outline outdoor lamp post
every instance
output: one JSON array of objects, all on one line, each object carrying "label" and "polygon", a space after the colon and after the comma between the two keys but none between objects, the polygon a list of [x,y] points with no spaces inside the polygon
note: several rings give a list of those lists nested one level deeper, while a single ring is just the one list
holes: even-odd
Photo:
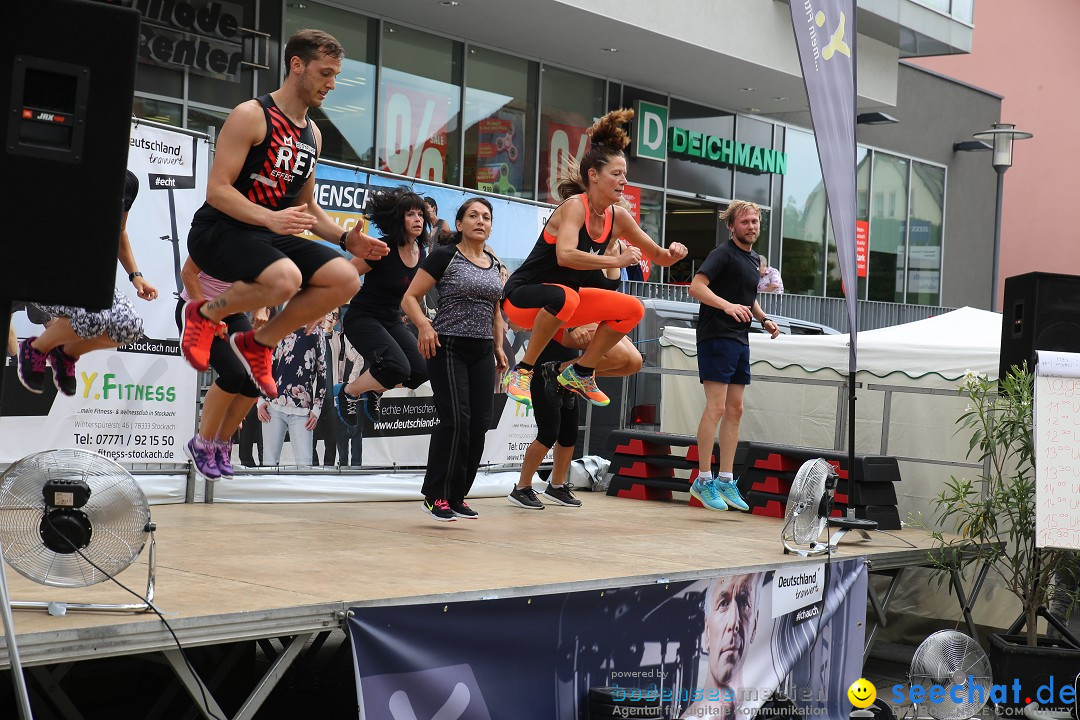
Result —
[{"label": "outdoor lamp post", "polygon": [[1014,141],[1033,137],[1032,133],[1016,130],[1014,124],[1006,123],[995,123],[991,129],[973,134],[974,140],[992,142],[992,164],[997,174],[997,185],[992,280],[991,310],[999,311],[998,295],[1003,191],[1003,180],[1005,172],[1011,167]]}]

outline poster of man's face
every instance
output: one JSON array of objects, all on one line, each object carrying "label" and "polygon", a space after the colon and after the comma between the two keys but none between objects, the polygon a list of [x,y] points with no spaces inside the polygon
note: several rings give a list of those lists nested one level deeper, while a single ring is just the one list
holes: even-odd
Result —
[{"label": "poster of man's face", "polygon": [[750,645],[756,636],[758,623],[760,579],[758,573],[717,578],[710,586],[706,594],[705,621],[703,644],[708,656],[709,684],[713,687],[727,688],[737,684]]}]

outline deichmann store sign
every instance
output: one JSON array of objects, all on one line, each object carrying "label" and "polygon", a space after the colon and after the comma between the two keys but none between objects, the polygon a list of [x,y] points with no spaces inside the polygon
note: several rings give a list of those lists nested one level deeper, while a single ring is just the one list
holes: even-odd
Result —
[{"label": "deichmann store sign", "polygon": [[119,4],[137,9],[142,17],[140,32],[139,57],[142,62],[167,67],[184,67],[196,73],[229,81],[238,81],[243,49],[240,31],[244,9],[239,5],[218,0],[122,0]]},{"label": "deichmann store sign", "polygon": [[670,153],[675,158],[720,165],[727,165],[763,173],[786,174],[787,157],[785,152],[743,143],[668,124],[668,108],[643,101],[639,101],[635,107],[636,124],[634,150],[635,156],[665,161]]}]

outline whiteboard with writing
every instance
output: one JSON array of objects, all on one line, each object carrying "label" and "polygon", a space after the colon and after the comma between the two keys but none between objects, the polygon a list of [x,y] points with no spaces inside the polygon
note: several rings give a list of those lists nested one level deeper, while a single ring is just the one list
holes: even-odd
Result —
[{"label": "whiteboard with writing", "polygon": [[1037,351],[1034,403],[1034,442],[1036,477],[1036,546],[1041,547],[1080,549],[1080,354],[1045,351]]}]

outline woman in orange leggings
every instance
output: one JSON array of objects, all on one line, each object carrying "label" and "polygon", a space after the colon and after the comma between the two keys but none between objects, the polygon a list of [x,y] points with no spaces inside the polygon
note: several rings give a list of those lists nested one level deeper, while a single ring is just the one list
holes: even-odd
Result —
[{"label": "woman in orange leggings", "polygon": [[[638,299],[619,292],[581,286],[590,270],[627,267],[639,262],[643,254],[659,266],[669,266],[686,256],[687,250],[681,243],[673,243],[667,248],[661,248],[640,228],[622,204],[628,166],[623,151],[630,139],[620,126],[632,120],[633,110],[625,109],[609,112],[588,130],[592,147],[558,184],[563,203],[553,211],[531,253],[506,282],[504,310],[511,323],[532,331],[524,357],[506,375],[508,395],[531,407],[530,385],[535,362],[543,349],[561,327],[600,323],[582,358],[559,374],[558,383],[597,405],[608,405],[609,399],[596,385],[593,372],[603,356],[642,319],[644,309]],[[629,244],[615,255],[605,252],[613,238],[624,238]]]}]

